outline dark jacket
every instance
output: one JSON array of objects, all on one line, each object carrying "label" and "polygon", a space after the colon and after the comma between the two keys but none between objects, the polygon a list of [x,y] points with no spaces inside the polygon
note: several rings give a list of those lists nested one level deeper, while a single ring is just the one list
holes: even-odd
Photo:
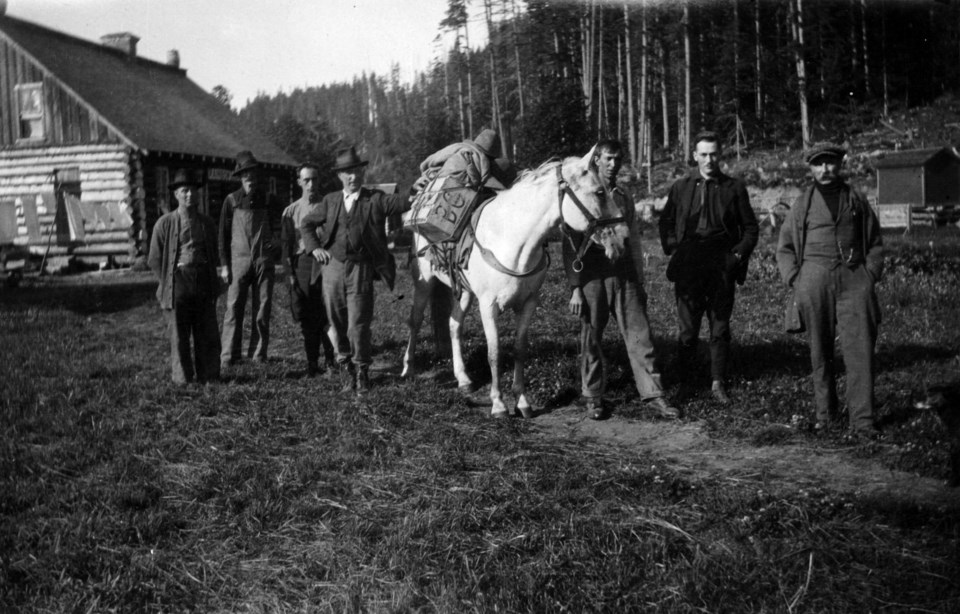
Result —
[{"label": "dark jacket", "polygon": [[[815,186],[810,186],[797,199],[791,208],[781,228],[777,252],[777,263],[782,279],[788,286],[792,285],[800,270],[802,264],[807,232],[807,219]],[[844,184],[841,194],[841,208],[848,201],[853,209],[854,219],[859,221],[861,225],[862,252],[864,256],[866,269],[875,283],[880,281],[883,271],[882,238],[879,220],[864,196]]]},{"label": "dark jacket", "polygon": [[[387,247],[385,225],[387,217],[400,214],[410,209],[411,205],[409,197],[404,194],[388,195],[381,191],[361,188],[360,194],[354,206],[353,215],[357,215],[362,226],[361,239],[365,250],[371,257],[372,263],[379,276],[392,291],[396,276],[396,267],[394,259]],[[341,227],[342,218],[345,214],[343,191],[326,194],[317,210],[303,218],[300,225],[300,233],[307,253],[311,253],[318,248],[328,250],[336,238],[336,234]]]},{"label": "dark jacket", "polygon": [[[154,226],[148,258],[148,266],[158,275],[159,283],[156,295],[162,309],[173,309],[174,286],[173,279],[177,264],[181,219],[180,215],[176,210],[161,216]],[[217,229],[214,222],[210,217],[198,213],[205,235],[205,247],[207,262],[207,282],[211,297],[216,297],[220,282],[217,274],[218,254],[216,237]]]},{"label": "dark jacket", "polygon": [[[731,244],[730,251],[739,254],[741,258],[735,278],[741,285],[745,280],[749,258],[759,239],[759,225],[750,203],[745,184],[742,180],[731,177],[721,173],[715,180],[715,187],[713,197],[720,206],[722,224]],[[693,173],[676,181],[671,188],[665,207],[659,218],[659,229],[662,247],[666,255],[674,254],[679,246],[684,242],[688,218],[693,206],[698,184],[705,181],[698,170]]]}]

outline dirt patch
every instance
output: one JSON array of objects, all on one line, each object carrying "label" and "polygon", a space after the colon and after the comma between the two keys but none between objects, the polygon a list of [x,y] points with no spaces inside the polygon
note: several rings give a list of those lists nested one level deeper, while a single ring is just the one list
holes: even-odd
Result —
[{"label": "dirt patch", "polygon": [[611,419],[601,422],[590,420],[581,408],[569,405],[537,416],[533,422],[542,436],[605,442],[635,451],[646,451],[661,457],[677,470],[695,480],[724,480],[740,483],[751,483],[775,493],[817,488],[921,507],[960,509],[960,488],[950,488],[942,481],[884,468],[881,462],[886,456],[898,454],[894,446],[880,442],[863,445],[817,445],[792,437],[774,446],[757,446],[747,442],[729,442],[713,439],[706,433],[703,422],[674,422],[648,421],[615,414]]}]

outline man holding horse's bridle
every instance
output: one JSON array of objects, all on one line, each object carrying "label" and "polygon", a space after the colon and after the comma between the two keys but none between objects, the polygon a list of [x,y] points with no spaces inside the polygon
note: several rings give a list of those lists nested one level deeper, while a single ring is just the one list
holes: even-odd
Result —
[{"label": "man holding horse's bridle", "polygon": [[679,411],[666,402],[655,364],[655,354],[647,311],[647,297],[644,289],[643,258],[635,210],[627,195],[615,184],[623,160],[622,145],[616,140],[603,140],[595,146],[594,162],[608,198],[612,198],[620,209],[629,229],[629,248],[617,262],[610,262],[601,246],[594,244],[587,248],[578,260],[581,244],[591,238],[569,230],[563,241],[564,266],[571,288],[570,311],[580,319],[580,361],[582,402],[594,420],[609,418],[610,409],[603,398],[606,386],[605,362],[601,346],[604,330],[610,316],[614,316],[625,343],[629,360],[641,399],[658,417],[672,419],[679,417]]},{"label": "man holding horse's bridle", "polygon": [[731,402],[725,390],[726,369],[731,340],[730,321],[733,309],[736,285],[745,282],[748,260],[759,238],[759,226],[749,200],[745,184],[742,180],[728,176],[720,170],[721,145],[717,133],[702,132],[696,136],[694,155],[698,169],[672,186],[659,221],[661,244],[666,255],[672,255],[666,271],[667,279],[674,282],[679,324],[678,372],[686,375],[695,355],[702,319],[705,314],[709,321],[712,388],[713,398],[723,404]]}]

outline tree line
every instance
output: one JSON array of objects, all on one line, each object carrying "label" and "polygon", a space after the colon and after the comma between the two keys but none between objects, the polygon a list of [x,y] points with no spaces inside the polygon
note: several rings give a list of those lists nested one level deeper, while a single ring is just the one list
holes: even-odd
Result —
[{"label": "tree line", "polygon": [[[338,147],[355,144],[370,161],[369,180],[411,182],[423,157],[449,143],[476,135],[484,126],[499,129],[509,158],[522,167],[536,166],[552,156],[581,154],[600,137],[620,138],[627,146],[632,164],[640,171],[665,160],[686,163],[692,134],[707,128],[723,134],[727,148],[742,151],[773,147],[800,147],[820,138],[845,139],[896,110],[924,104],[954,91],[960,72],[960,3],[943,0],[804,0],[646,1],[448,0],[447,14],[438,26],[438,58],[409,83],[401,82],[397,65],[388,75],[361,74],[349,82],[325,84],[272,95],[260,94],[239,111],[240,116],[298,159],[329,168]],[[217,95],[229,103],[229,91]],[[484,34],[484,45],[473,43]]]}]

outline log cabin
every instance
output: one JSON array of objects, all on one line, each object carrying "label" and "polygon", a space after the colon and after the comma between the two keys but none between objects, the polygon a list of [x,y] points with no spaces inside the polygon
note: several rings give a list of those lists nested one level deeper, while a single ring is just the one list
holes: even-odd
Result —
[{"label": "log cabin", "polygon": [[45,258],[52,265],[77,262],[103,266],[128,266],[145,257],[153,224],[173,201],[167,185],[176,168],[189,168],[204,180],[200,201],[200,210],[217,219],[224,197],[240,185],[232,176],[237,152],[250,149],[263,166],[265,185],[285,203],[293,200],[295,161],[271,142],[242,123],[231,109],[191,81],[173,49],[164,63],[137,56],[138,37],[128,32],[105,35],[98,44],[0,13],[0,214],[0,221],[9,226],[0,235],[14,236],[10,243]]}]

